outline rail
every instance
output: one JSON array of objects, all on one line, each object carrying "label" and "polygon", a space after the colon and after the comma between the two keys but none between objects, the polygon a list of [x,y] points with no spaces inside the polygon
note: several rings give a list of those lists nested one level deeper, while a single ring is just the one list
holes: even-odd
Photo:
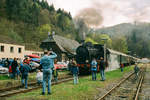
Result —
[{"label": "rail", "polygon": [[[130,77],[135,73],[133,71],[132,73],[122,80],[116,85],[107,92],[102,96],[96,99],[97,100],[105,100],[103,99],[109,95],[109,94],[123,83]],[[137,90],[136,95],[134,100],[138,100],[138,96],[142,83],[144,75],[143,74],[141,70],[141,74],[142,74],[140,78],[140,82],[138,86],[139,88]]]}]

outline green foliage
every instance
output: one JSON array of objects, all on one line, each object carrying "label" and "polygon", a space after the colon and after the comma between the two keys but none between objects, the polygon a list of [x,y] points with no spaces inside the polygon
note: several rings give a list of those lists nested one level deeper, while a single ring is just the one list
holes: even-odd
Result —
[{"label": "green foliage", "polygon": [[50,23],[50,17],[49,19],[50,14],[48,10],[46,9],[43,10],[42,9],[38,18],[39,20],[39,25],[47,24]]},{"label": "green foliage", "polygon": [[143,24],[145,25],[141,25],[135,26],[137,27],[132,30],[130,35],[128,37],[127,35],[128,42],[127,40],[129,51],[131,51],[131,54],[135,56],[135,54],[141,57],[150,57],[150,46],[149,42],[150,40],[149,31],[150,31],[149,29],[150,25],[148,24]]},{"label": "green foliage", "polygon": [[[56,34],[67,37],[72,37],[70,38],[75,39],[77,36],[76,30],[73,22],[71,14],[65,11],[60,9],[56,11],[53,5],[48,5],[47,1],[45,0],[0,0],[0,23],[1,21],[0,28],[0,32],[1,36],[6,37],[4,38],[9,38],[9,40],[13,40],[12,42],[18,43],[23,42],[27,47],[28,48],[33,47],[34,50],[35,46],[39,47],[41,41],[42,41],[47,38],[47,33],[50,32],[55,31]],[[0,39],[3,41],[3,38]]]},{"label": "green foliage", "polygon": [[99,44],[97,42],[92,39],[88,37],[85,39],[85,42],[91,42],[93,44]]},{"label": "green foliage", "polygon": [[41,38],[42,40],[46,37],[48,36],[48,32],[51,32],[51,26],[48,24],[44,24],[46,25],[41,25],[43,26],[38,27],[39,34],[38,34]]},{"label": "green foliage", "polygon": [[106,43],[107,47],[110,47],[111,49],[112,42],[111,37],[110,39],[109,35],[105,34],[99,34],[97,38],[97,41],[101,44],[102,44]]},{"label": "green foliage", "polygon": [[22,37],[17,34],[16,32],[12,31],[10,31],[7,36],[10,37],[18,43],[23,43],[23,41]]},{"label": "green foliage", "polygon": [[[96,30],[96,33],[106,33],[111,37],[113,45],[112,47],[117,50],[120,50],[119,47],[118,47],[117,47],[120,41],[118,38],[125,38],[126,43],[124,44],[127,44],[128,52],[129,50],[128,54],[135,56],[135,54],[139,57],[150,57],[150,43],[149,45],[150,37],[150,23],[148,23],[136,22],[136,24],[126,23],[124,23],[110,27],[106,27]],[[116,41],[116,37],[118,37],[117,39]],[[122,48],[122,46],[120,47],[121,48]]]},{"label": "green foliage", "polygon": [[[90,32],[87,36],[91,38],[96,42],[102,45],[104,45],[105,42],[107,44],[105,45],[109,48],[112,48],[112,41],[110,37],[108,36],[110,35],[104,34],[91,33]],[[105,40],[104,41],[104,39],[105,39]]]},{"label": "green foliage", "polygon": [[117,37],[113,38],[112,42],[113,40],[112,45],[113,49],[124,53],[128,53],[128,47],[126,39],[124,36],[119,36],[121,37]]}]

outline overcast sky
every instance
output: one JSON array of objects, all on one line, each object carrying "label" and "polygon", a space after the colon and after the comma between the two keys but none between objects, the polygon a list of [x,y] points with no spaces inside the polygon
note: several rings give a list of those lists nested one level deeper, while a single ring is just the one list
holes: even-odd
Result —
[{"label": "overcast sky", "polygon": [[54,5],[56,9],[61,8],[69,12],[71,12],[71,15],[74,17],[82,10],[86,8],[93,8],[97,10],[97,11],[102,14],[100,15],[104,18],[103,19],[101,26],[111,26],[117,24],[130,22],[139,21],[150,22],[150,0],[47,0],[49,4],[53,4]]}]

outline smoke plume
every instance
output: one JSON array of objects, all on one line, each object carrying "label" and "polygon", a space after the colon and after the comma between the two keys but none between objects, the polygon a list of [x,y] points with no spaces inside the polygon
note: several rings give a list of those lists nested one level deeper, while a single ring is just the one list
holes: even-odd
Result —
[{"label": "smoke plume", "polygon": [[76,18],[78,19],[82,19],[88,27],[96,27],[102,24],[103,20],[103,18],[101,14],[101,11],[96,9],[97,8],[84,8],[86,9],[82,9],[77,15]]}]

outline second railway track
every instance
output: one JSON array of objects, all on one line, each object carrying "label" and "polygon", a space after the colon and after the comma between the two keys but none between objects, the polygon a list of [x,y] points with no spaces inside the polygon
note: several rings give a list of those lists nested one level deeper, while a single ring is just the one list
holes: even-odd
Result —
[{"label": "second railway track", "polygon": [[[0,99],[4,97],[8,97],[16,94],[29,92],[33,90],[35,90],[41,88],[41,86],[38,86],[36,82],[32,82],[34,83],[29,83],[28,88],[28,89],[21,88],[21,86],[20,85],[15,87],[3,89],[4,90],[0,90]],[[67,76],[69,77],[65,77],[58,80],[58,82],[56,82],[52,81],[52,85],[54,85],[64,82],[66,82],[74,79],[70,76],[71,77]]]},{"label": "second railway track", "polygon": [[122,80],[116,85],[112,88],[106,93],[101,97],[97,98],[97,100],[138,100],[139,93],[141,88],[142,82],[144,78],[145,67],[144,69],[144,67],[139,70],[141,70],[139,74],[139,78],[135,80],[135,76],[134,73],[132,73],[126,77],[126,78]]}]

